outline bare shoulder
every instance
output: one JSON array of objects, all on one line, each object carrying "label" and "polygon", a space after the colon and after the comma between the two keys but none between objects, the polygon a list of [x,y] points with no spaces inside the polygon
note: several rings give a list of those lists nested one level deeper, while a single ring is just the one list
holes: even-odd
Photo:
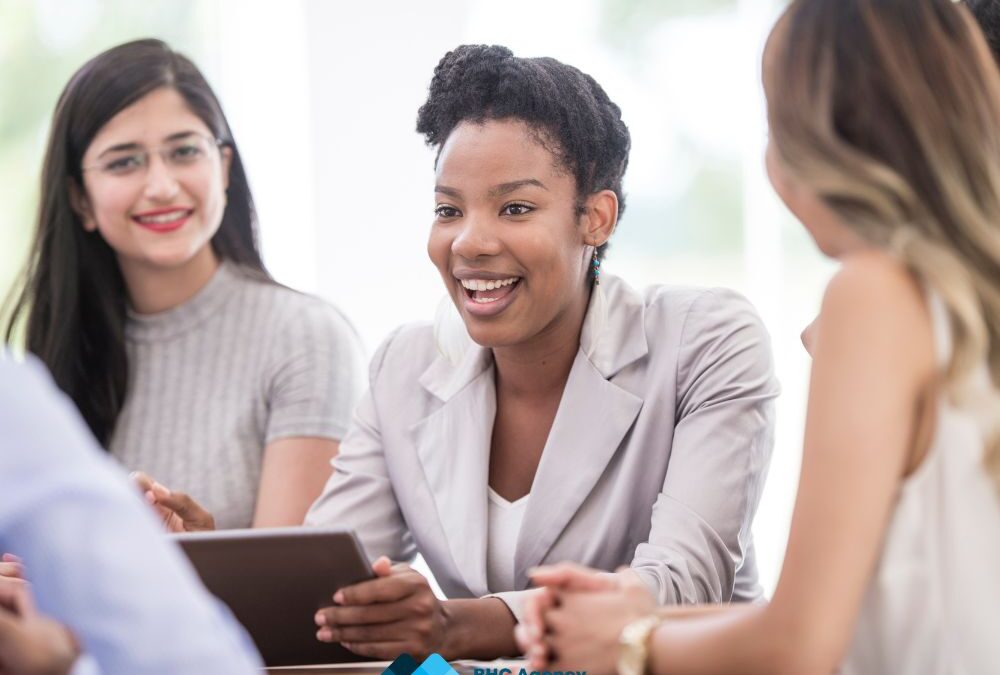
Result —
[{"label": "bare shoulder", "polygon": [[876,310],[881,316],[890,309],[894,319],[907,319],[926,318],[927,313],[921,286],[905,266],[885,253],[877,251],[867,251],[855,254],[843,261],[840,269],[828,284],[824,297],[824,308],[844,312],[869,314]]},{"label": "bare shoulder", "polygon": [[868,251],[855,254],[843,261],[841,268],[827,286],[820,316],[821,343],[848,341],[866,345],[873,349],[890,350],[909,361],[922,371],[933,366],[933,331],[923,287],[904,265],[883,252]]}]

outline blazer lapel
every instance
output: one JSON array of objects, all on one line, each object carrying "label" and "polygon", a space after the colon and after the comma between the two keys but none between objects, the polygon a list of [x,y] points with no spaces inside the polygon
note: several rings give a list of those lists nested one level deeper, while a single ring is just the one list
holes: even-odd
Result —
[{"label": "blazer lapel", "polygon": [[[581,345],[572,368],[535,477],[515,551],[516,588],[527,587],[526,569],[541,562],[592,490],[634,422],[642,406],[642,399],[610,381],[622,368],[647,355],[643,298],[612,275],[602,275],[601,297],[594,291],[581,334]],[[440,355],[422,375],[420,384],[443,403],[441,407],[413,426],[411,432],[451,555],[470,592],[478,597],[487,594],[486,563],[488,508],[489,457],[496,409],[495,377],[491,351],[470,342],[457,364]]]},{"label": "blazer lapel", "polygon": [[475,345],[469,348],[460,364],[456,367],[443,358],[438,358],[420,379],[424,387],[444,402],[442,406],[411,429],[418,456],[433,499],[451,555],[470,592],[478,596],[487,595],[486,556],[488,515],[487,492],[490,445],[496,409],[494,378],[491,353]]},{"label": "blazer lapel", "polygon": [[595,288],[581,334],[581,344],[568,379],[534,479],[515,554],[515,582],[517,589],[528,587],[527,570],[542,561],[599,480],[642,408],[643,400],[610,380],[615,374],[648,353],[645,331],[644,299],[613,275],[602,276],[601,287]]},{"label": "blazer lapel", "polygon": [[527,587],[527,569],[540,563],[596,484],[642,408],[642,399],[608,381],[587,359],[582,350],[578,354],[569,378],[535,476],[515,554],[515,582],[517,589]]}]

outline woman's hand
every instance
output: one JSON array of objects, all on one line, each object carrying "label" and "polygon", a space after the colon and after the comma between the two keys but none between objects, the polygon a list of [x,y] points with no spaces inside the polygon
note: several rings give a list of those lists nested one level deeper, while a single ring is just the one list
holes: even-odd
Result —
[{"label": "woman's hand", "polygon": [[142,472],[133,472],[130,477],[143,493],[146,500],[157,512],[169,532],[190,532],[215,530],[215,525],[213,516],[185,493],[170,490]]},{"label": "woman's hand", "polygon": [[586,591],[608,591],[621,588],[622,581],[626,576],[635,574],[627,567],[621,567],[614,573],[598,570],[570,562],[554,565],[537,567],[530,570],[529,574],[534,584],[558,590],[575,592]]},{"label": "woman's hand", "polygon": [[632,621],[656,612],[658,606],[649,590],[634,572],[623,568],[613,575],[586,569],[576,565],[565,564],[536,569],[532,575],[533,582],[546,586],[548,592],[531,597],[524,627],[519,628],[517,638],[528,659],[533,670],[585,670],[596,675],[615,672],[619,654],[619,638],[623,628]]},{"label": "woman's hand", "polygon": [[4,553],[0,558],[0,579],[9,579],[24,580],[24,570],[22,562],[17,556],[9,553]]},{"label": "woman's hand", "polygon": [[70,672],[80,653],[78,644],[68,629],[56,622],[39,615],[34,608],[27,584],[19,580],[3,579],[0,585],[0,675],[64,675]]},{"label": "woman's hand", "polygon": [[436,598],[427,580],[407,565],[392,565],[388,558],[381,557],[372,564],[377,578],[340,589],[333,596],[334,606],[321,608],[314,617],[318,626],[317,639],[324,642],[338,642],[357,655],[392,661],[402,653],[408,653],[420,662],[432,653],[443,653],[448,618],[444,605]]},{"label": "woman's hand", "polygon": [[548,647],[544,639],[546,628],[543,615],[557,605],[559,591],[583,592],[588,591],[610,591],[621,587],[621,575],[629,573],[627,567],[621,568],[615,574],[589,568],[575,563],[562,563],[557,565],[537,567],[529,571],[532,580],[539,588],[525,599],[522,622],[515,627],[515,640],[525,656],[533,665],[540,667],[548,661]]}]

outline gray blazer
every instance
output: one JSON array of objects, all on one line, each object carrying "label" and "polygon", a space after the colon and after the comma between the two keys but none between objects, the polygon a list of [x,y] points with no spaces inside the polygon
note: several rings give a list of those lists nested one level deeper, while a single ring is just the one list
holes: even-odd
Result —
[{"label": "gray blazer", "polygon": [[[773,445],[774,400],[778,394],[768,335],[750,303],[732,291],[654,287],[640,293],[606,273],[600,282],[606,298],[606,317],[591,300],[575,359],[532,486],[519,537],[509,545],[515,560],[516,592],[528,588],[527,570],[536,565],[569,560],[608,571],[630,563],[663,604],[749,600],[759,596],[751,532]],[[488,464],[496,404],[492,351],[471,343],[457,365],[439,353],[431,325],[398,328],[380,347],[370,366],[370,386],[334,461],[335,472],[307,516],[306,524],[354,527],[369,555],[407,561],[419,550],[448,597],[477,597],[492,594],[487,585]],[[518,617],[523,593],[500,593]]]}]

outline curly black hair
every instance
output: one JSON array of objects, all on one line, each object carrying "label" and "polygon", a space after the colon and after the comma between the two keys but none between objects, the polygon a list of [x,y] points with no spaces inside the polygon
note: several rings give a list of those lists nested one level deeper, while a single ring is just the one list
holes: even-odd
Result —
[{"label": "curly black hair", "polygon": [[1000,0],[966,0],[965,4],[971,11],[983,32],[996,61],[1000,64]]},{"label": "curly black hair", "polygon": [[[628,129],[621,118],[621,110],[591,76],[552,58],[519,58],[504,46],[462,45],[447,53],[436,66],[427,99],[418,112],[416,132],[423,134],[428,145],[440,149],[456,126],[465,121],[480,123],[490,120],[516,119],[527,124],[540,142],[556,156],[561,166],[575,177],[579,210],[583,197],[605,189],[611,190],[617,195],[619,219],[625,207],[622,179],[627,167],[631,141]],[[602,259],[607,247],[606,243],[597,249],[597,260]]]}]

